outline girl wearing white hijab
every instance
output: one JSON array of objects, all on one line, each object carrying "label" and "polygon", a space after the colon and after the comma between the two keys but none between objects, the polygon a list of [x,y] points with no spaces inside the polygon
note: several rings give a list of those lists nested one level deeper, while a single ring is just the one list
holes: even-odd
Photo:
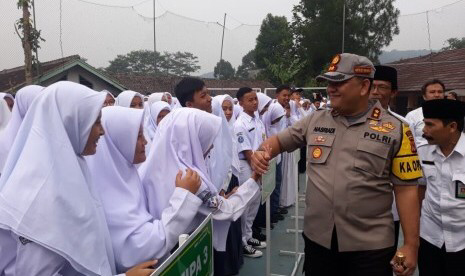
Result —
[{"label": "girl wearing white hijab", "polygon": [[183,171],[187,168],[192,168],[200,175],[202,183],[197,195],[204,202],[199,210],[199,214],[187,231],[193,231],[205,216],[213,211],[214,227],[214,246],[217,251],[225,251],[226,236],[229,226],[228,224],[224,232],[221,227],[225,228],[223,224],[217,226],[217,221],[235,221],[241,216],[247,204],[259,191],[258,176],[254,174],[252,178],[247,181],[233,194],[227,199],[218,195],[219,190],[212,182],[205,159],[212,148],[213,143],[221,128],[222,119],[209,113],[193,108],[179,108],[167,115],[159,125],[147,160],[140,168],[142,181],[147,199],[149,212],[156,218],[160,218],[162,212],[168,205],[168,201],[175,188],[174,184],[176,175],[179,170]]},{"label": "girl wearing white hijab", "polygon": [[144,134],[147,141],[146,150],[147,154],[150,150],[151,145],[153,141],[153,138],[156,132],[158,125],[165,116],[171,112],[170,106],[167,102],[163,101],[158,101],[153,103],[147,108],[145,112],[144,127]]},{"label": "girl wearing white hijab", "polygon": [[171,108],[168,103],[167,103],[163,101],[159,101],[154,103],[150,105],[150,107],[147,112],[148,114],[147,121],[146,119],[145,126],[144,131],[145,131],[147,135],[146,137],[150,139],[149,143],[150,142],[152,141],[159,123],[171,110]]},{"label": "girl wearing white hijab", "polygon": [[0,98],[0,132],[7,126],[9,121],[11,117],[11,111],[10,111],[7,103],[4,99]]},{"label": "girl wearing white hijab", "polygon": [[0,174],[1,174],[9,152],[12,146],[15,139],[20,126],[29,108],[33,101],[39,94],[44,88],[42,86],[34,85],[29,85],[19,90],[16,94],[16,100],[11,115],[11,119],[9,122],[7,127],[0,134]]},{"label": "girl wearing white hijab", "polygon": [[58,82],[44,89],[32,104],[23,121],[7,160],[0,181],[0,228],[9,231],[17,244],[16,255],[16,260],[7,271],[11,269],[18,275],[113,275],[115,271],[113,251],[103,211],[97,194],[91,184],[86,163],[83,156],[94,154],[99,136],[103,134],[99,118],[105,95],[78,84],[70,82]]},{"label": "girl wearing white hijab", "polygon": [[258,102],[258,112],[261,119],[263,115],[267,110],[272,101],[272,100],[270,97],[263,93],[259,92],[260,93],[255,93],[257,94]]},{"label": "girl wearing white hijab", "polygon": [[[241,219],[234,222],[231,222],[226,242],[225,252],[220,252],[215,250],[214,260],[215,262],[215,275],[237,275],[243,263],[242,244],[242,240]],[[237,152],[236,138],[234,140],[234,123],[237,119],[234,115],[234,102],[232,97],[228,95],[219,95],[212,98],[212,109],[213,113],[218,112],[214,109],[221,107],[224,116],[228,124],[230,134],[230,138],[232,141],[232,149],[233,153]],[[228,176],[225,180],[225,183],[220,194],[228,196],[236,190],[239,185],[238,181],[238,177],[240,169],[240,163],[238,154],[233,154],[231,167],[229,171]]]},{"label": "girl wearing white hijab", "polygon": [[143,95],[137,92],[129,90],[127,90],[122,92],[116,97],[115,104],[117,106],[127,107],[131,108],[142,109],[144,108],[144,99]]},{"label": "girl wearing white hijab", "polygon": [[145,140],[142,127],[143,111],[118,107],[110,107],[102,109],[102,123],[105,134],[98,146],[96,154],[87,158],[93,181],[101,198],[113,246],[117,271],[125,271],[129,268],[149,258],[162,258],[174,247],[178,240],[178,236],[183,233],[192,221],[202,203],[194,194],[200,186],[200,178],[195,172],[187,180],[187,185],[185,185],[186,179],[176,179],[176,187],[167,208],[163,210],[160,220],[155,219],[148,213],[141,183],[135,164],[145,161]]},{"label": "girl wearing white hijab", "polygon": [[15,99],[11,94],[3,92],[1,92],[0,95],[0,99],[4,99],[6,101],[10,111],[12,111],[13,107],[14,107]]}]

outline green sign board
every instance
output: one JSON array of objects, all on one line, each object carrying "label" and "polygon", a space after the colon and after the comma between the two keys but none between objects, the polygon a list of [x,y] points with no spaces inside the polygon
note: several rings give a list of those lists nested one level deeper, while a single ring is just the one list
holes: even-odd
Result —
[{"label": "green sign board", "polygon": [[210,214],[202,223],[189,237],[186,242],[175,251],[151,276],[213,276],[213,230],[211,216]]},{"label": "green sign board", "polygon": [[265,173],[262,177],[262,184],[261,201],[263,205],[270,196],[274,190],[276,185],[276,158],[274,158],[270,161],[269,165],[269,169],[266,174]]}]

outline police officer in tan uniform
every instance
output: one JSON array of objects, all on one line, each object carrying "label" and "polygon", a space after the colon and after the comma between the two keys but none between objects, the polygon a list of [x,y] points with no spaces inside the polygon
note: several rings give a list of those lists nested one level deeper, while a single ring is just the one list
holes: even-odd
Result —
[{"label": "police officer in tan uniform", "polygon": [[[370,89],[375,71],[373,64],[365,57],[345,53],[334,57],[327,72],[317,77],[328,82],[327,91],[331,100],[333,110],[318,110],[275,136],[268,138],[252,156],[252,166],[255,171],[262,174],[267,170],[268,160],[283,151],[291,152],[302,146],[307,146],[307,172],[308,182],[306,194],[306,207],[304,221],[305,258],[304,271],[309,275],[349,275],[392,276],[392,271],[399,275],[412,275],[416,267],[419,242],[419,209],[417,184],[422,175],[421,168],[412,134],[408,126],[385,110],[377,100],[369,100]],[[393,197],[393,188],[397,203],[404,236],[404,244],[398,252],[403,258],[395,258],[396,250],[394,243],[394,226],[391,208]]]}]

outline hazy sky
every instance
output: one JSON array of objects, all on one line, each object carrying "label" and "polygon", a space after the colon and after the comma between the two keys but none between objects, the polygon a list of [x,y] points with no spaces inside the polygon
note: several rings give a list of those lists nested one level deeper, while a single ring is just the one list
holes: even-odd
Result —
[{"label": "hazy sky", "polygon": [[[62,39],[60,44],[60,9],[58,0],[36,0],[36,13],[38,29],[42,30],[42,35],[47,41],[43,43],[39,53],[40,60],[45,61],[61,57],[61,45],[63,49],[63,56],[78,54],[87,59],[90,64],[97,67],[108,66],[108,61],[120,54],[124,54],[132,50],[145,49],[153,49],[153,21],[149,18],[153,16],[152,0],[63,0],[62,13]],[[224,13],[228,13],[223,54],[223,58],[231,62],[235,68],[240,65],[242,56],[254,47],[260,24],[267,13],[286,16],[292,20],[292,7],[300,1],[298,0],[157,0],[157,46],[158,51],[189,51],[198,56],[202,68],[199,73],[212,72],[220,54],[222,28],[214,22],[222,23]],[[447,38],[465,36],[464,20],[465,8],[465,1],[442,9],[438,8],[458,0],[396,0],[395,4],[403,16],[399,18],[400,33],[386,49],[412,50],[429,48],[428,33],[425,14],[407,15],[437,9],[429,13],[431,44],[432,49],[440,49]],[[23,55],[21,46],[12,24],[22,15],[16,8],[15,0],[0,0],[0,70],[23,64]],[[103,7],[85,3],[85,1],[104,4],[126,6],[119,8]],[[181,16],[166,14],[165,10]]]}]

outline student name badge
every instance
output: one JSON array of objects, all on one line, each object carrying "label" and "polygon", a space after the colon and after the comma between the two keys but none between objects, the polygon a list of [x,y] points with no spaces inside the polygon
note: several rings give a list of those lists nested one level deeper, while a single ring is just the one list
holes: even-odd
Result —
[{"label": "student name badge", "polygon": [[463,199],[465,199],[465,184],[462,182],[458,180],[455,181],[456,185],[456,198]]}]

